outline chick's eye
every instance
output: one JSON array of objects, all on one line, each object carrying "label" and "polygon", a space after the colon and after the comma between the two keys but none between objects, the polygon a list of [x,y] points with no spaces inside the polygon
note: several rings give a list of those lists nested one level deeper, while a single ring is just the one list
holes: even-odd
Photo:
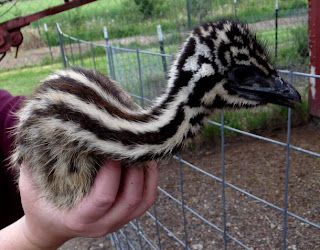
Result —
[{"label": "chick's eye", "polygon": [[247,71],[249,70],[243,69],[239,69],[241,70],[237,70],[235,73],[235,77],[240,80],[244,80],[252,76],[252,72]]},{"label": "chick's eye", "polygon": [[242,82],[247,80],[251,78],[256,76],[257,74],[256,70],[253,67],[249,66],[241,66],[236,68],[229,73],[229,78],[233,81],[238,82]]}]

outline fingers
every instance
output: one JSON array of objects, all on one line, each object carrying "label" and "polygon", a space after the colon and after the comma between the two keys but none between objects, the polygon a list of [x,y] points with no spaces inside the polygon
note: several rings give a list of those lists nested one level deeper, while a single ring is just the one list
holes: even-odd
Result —
[{"label": "fingers", "polygon": [[129,219],[131,220],[135,218],[139,217],[147,211],[152,205],[156,200],[157,195],[158,177],[158,167],[156,163],[157,162],[150,162],[145,169],[144,174],[144,185],[142,198],[140,202],[138,207],[136,208],[134,212]]},{"label": "fingers", "polygon": [[98,172],[93,185],[91,188],[89,193],[79,205],[77,208],[78,216],[82,217],[84,223],[90,223],[95,221],[102,217],[108,210],[112,206],[116,199],[118,192],[121,176],[121,163],[113,161],[108,161],[101,166]]},{"label": "fingers", "polygon": [[[94,182],[89,193],[77,207],[65,211],[53,210],[50,206],[46,206],[46,202],[42,203],[36,185],[31,181],[32,175],[27,166],[22,165],[20,171],[19,185],[23,199],[24,208],[26,206],[29,217],[32,216],[44,218],[49,218],[49,225],[55,225],[61,231],[63,228],[69,236],[78,236],[99,237],[116,230],[120,228],[131,220],[143,214],[152,204],[155,200],[157,192],[158,175],[157,166],[154,162],[150,163],[147,168],[133,166],[127,167],[123,170],[120,162],[109,161],[100,167]],[[55,214],[48,217],[47,214]],[[55,219],[51,220],[53,216]]]},{"label": "fingers", "polygon": [[144,186],[143,190],[142,197],[138,205],[134,208],[132,210],[128,215],[123,221],[121,224],[119,223],[112,228],[112,232],[118,231],[120,229],[126,224],[130,221],[141,216],[143,214],[151,207],[156,200],[157,195],[158,179],[158,167],[156,163],[157,162],[150,162],[145,169],[144,174]]},{"label": "fingers", "polygon": [[105,222],[110,222],[111,220],[114,225],[111,231],[116,231],[133,219],[138,217],[145,213],[155,201],[157,193],[158,177],[157,165],[155,162],[151,162],[144,171],[141,167],[130,167],[125,170],[125,174],[123,182],[122,193],[118,197],[114,205],[108,212],[104,218]]},{"label": "fingers", "polygon": [[121,221],[129,217],[139,204],[142,200],[144,181],[144,176],[143,169],[140,167],[130,166],[125,169],[124,173],[123,178],[118,196],[113,206],[109,211],[108,217],[116,219],[117,217]]},{"label": "fingers", "polygon": [[[76,209],[71,209],[67,215],[64,221],[69,229],[73,231],[75,235],[91,237],[100,237],[121,228],[131,220],[141,215],[152,205],[155,200],[157,192],[158,174],[156,162],[150,163],[145,170],[141,167],[131,166],[121,170],[121,163],[110,161],[100,168],[100,169],[88,196],[84,199]],[[93,226],[95,230],[90,230]]]}]

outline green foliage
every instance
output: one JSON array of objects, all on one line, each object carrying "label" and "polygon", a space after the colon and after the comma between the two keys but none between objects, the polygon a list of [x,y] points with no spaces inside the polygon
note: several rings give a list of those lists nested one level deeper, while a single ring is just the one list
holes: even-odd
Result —
[{"label": "green foliage", "polygon": [[279,1],[279,8],[282,9],[286,10],[290,9],[294,9],[305,8],[308,6],[308,0],[281,0],[283,1]]},{"label": "green foliage", "polygon": [[[225,125],[237,129],[249,132],[258,133],[258,134],[262,131],[265,133],[269,131],[270,132],[274,130],[279,129],[285,128],[287,123],[288,117],[288,108],[282,106],[276,105],[268,105],[268,106],[252,109],[228,110],[224,111],[224,115]],[[306,97],[304,100],[293,109],[292,116],[292,126],[297,126],[305,124],[309,121],[308,103]],[[219,137],[221,133],[220,127],[207,123],[204,128],[203,137]],[[216,112],[211,118],[211,120],[219,123],[221,122],[221,118],[220,112]],[[226,129],[224,133],[228,136],[233,136],[238,134]]]},{"label": "green foliage", "polygon": [[23,11],[15,5],[13,8],[13,12],[12,10],[13,14],[13,16],[16,17],[18,17],[22,15],[23,13]]},{"label": "green foliage", "polygon": [[[98,58],[100,57],[104,57],[106,52],[104,47],[98,47],[96,46],[88,48],[87,49],[81,52],[81,55],[78,50],[72,52],[75,52],[72,54],[69,52],[67,55],[67,56],[71,62],[76,61],[78,61],[80,66],[82,60],[83,61],[88,59],[92,60],[93,55]],[[47,56],[43,57],[39,64],[39,65],[43,65],[58,64],[58,63],[62,64],[62,57],[60,54],[59,56],[53,59],[49,56]],[[75,50],[78,47],[74,45],[73,46]],[[68,47],[67,43],[66,46],[67,47]]]},{"label": "green foliage", "polygon": [[[286,29],[287,33],[285,37],[283,30],[279,30],[278,51],[278,57],[273,59],[278,67],[289,69],[301,70],[304,71],[308,70],[309,66],[309,59],[308,40],[308,36],[307,25],[305,24],[299,26]],[[271,45],[272,39],[269,42]],[[272,56],[274,56],[273,51],[272,52]]]},{"label": "green foliage", "polygon": [[[166,53],[175,53],[182,42],[186,33],[187,23],[186,0],[173,1],[169,0],[112,0],[108,1],[97,1],[81,7],[39,20],[40,27],[47,23],[49,30],[50,45],[58,45],[56,29],[55,24],[59,22],[64,32],[72,36],[91,41],[103,40],[102,26],[107,26],[109,35],[113,39],[133,36],[141,34],[156,34],[156,25],[161,24],[163,31],[173,33],[164,40]],[[225,124],[246,131],[258,131],[264,129],[273,129],[285,125],[287,117],[287,108],[274,105],[251,110],[225,111]],[[0,88],[5,88],[15,94],[30,93],[34,85],[42,78],[56,68],[62,67],[61,56],[52,60],[49,56],[43,59],[39,66],[11,71],[0,71],[1,79]],[[307,25],[295,28],[289,27],[280,27],[278,35],[279,48],[276,63],[281,66],[287,68],[298,61],[306,68],[308,68]],[[233,1],[217,0],[190,0],[193,25],[206,21],[219,18],[234,17],[235,11]],[[274,0],[267,0],[263,1],[251,0],[243,1],[239,0],[237,6],[237,16],[241,21],[252,22],[274,18]],[[161,60],[147,58],[142,56],[141,60],[143,71],[142,77],[145,84],[145,97],[154,98],[164,83],[164,74],[161,67]],[[129,56],[122,57],[117,54],[117,61],[119,70],[117,73],[125,87],[129,90],[139,94],[139,79],[131,76],[138,76],[135,54],[133,53]],[[68,54],[69,61],[78,65],[93,68],[95,63],[98,70],[107,73],[107,67],[104,48],[93,47],[95,57],[93,61],[91,48],[84,49],[81,55],[76,50],[72,56]],[[0,20],[4,21],[13,17],[26,14],[59,4],[61,0],[44,1],[39,0],[20,1],[13,10]],[[284,17],[292,14],[293,9],[297,15],[306,14],[307,0],[282,0],[280,3],[279,16]],[[293,123],[297,124],[308,120],[308,105],[305,100],[293,110]],[[274,29],[265,29],[258,32],[258,37],[273,46],[275,37]],[[142,45],[134,41],[125,46],[146,49],[150,51],[159,52],[158,42],[155,41]],[[207,125],[204,132],[205,136],[220,136],[220,127]],[[220,115],[218,111],[212,118],[215,122],[220,120]],[[31,3],[35,6],[39,5],[38,9],[30,9]],[[127,65],[131,62],[130,67],[122,67]],[[226,129],[226,134],[232,133]],[[15,85],[10,84],[14,81]]]},{"label": "green foliage", "polygon": [[147,18],[152,16],[154,11],[154,9],[155,1],[151,0],[134,0],[135,3],[138,7],[140,11],[143,15],[143,16]]},{"label": "green foliage", "polygon": [[52,72],[56,69],[61,68],[62,66],[61,62],[57,64],[52,64],[48,66],[38,66],[28,67],[11,70],[1,70],[0,73],[1,78],[0,85],[0,89],[4,89],[8,90],[11,94],[16,95],[29,95],[35,87],[40,81],[42,79]]},{"label": "green foliage", "polygon": [[211,9],[212,5],[212,1],[210,0],[194,1],[190,0],[188,1],[191,1],[191,13],[196,19],[196,20],[200,22],[200,23],[203,22],[205,17],[207,16]]},{"label": "green foliage", "polygon": [[300,58],[305,58],[309,57],[308,40],[308,28],[307,23],[304,24],[299,26],[291,30],[292,36],[294,38],[293,40],[300,56],[302,57]]},{"label": "green foliage", "polygon": [[[118,38],[138,35],[141,34],[155,34],[157,24],[161,24],[164,32],[176,32],[183,33],[187,28],[187,19],[186,0],[178,0],[174,1],[168,0],[116,0],[104,1],[100,0],[69,11],[64,12],[48,17],[39,20],[40,27],[43,28],[43,23],[47,23],[50,32],[49,39],[52,46],[57,45],[56,22],[60,23],[63,31],[73,36],[88,40],[99,40],[103,39],[102,27],[107,26],[111,38]],[[189,0],[191,4],[191,9],[192,25],[218,18],[234,17],[235,10],[233,1],[217,0]],[[259,7],[257,9],[257,0],[237,1],[237,18],[244,21],[250,22],[274,18],[274,0],[270,0],[258,1]],[[19,1],[12,11],[0,18],[0,23],[14,17],[27,14],[60,4],[61,0],[44,1],[42,0],[34,0],[30,1]],[[293,9],[296,10],[302,9],[306,14],[307,0],[281,0],[280,5],[279,15],[284,16],[291,15]],[[35,27],[35,23],[30,24]]]},{"label": "green foliage", "polygon": [[74,9],[73,13],[67,12],[68,15],[68,19],[70,23],[70,25],[77,25],[81,23],[83,19],[84,20],[86,18],[84,13],[84,9],[79,8],[75,8],[77,9]]},{"label": "green foliage", "polygon": [[[168,12],[170,8],[171,5],[172,7],[172,1],[166,0],[134,0],[135,5],[137,6],[139,11],[142,15],[143,19],[150,18],[159,18],[163,17],[168,16]],[[133,1],[127,0],[125,2],[127,5]]]},{"label": "green foliage", "polygon": [[[251,109],[227,110],[224,111],[224,117],[225,125],[241,130],[260,134],[262,130],[265,133],[272,132],[273,130],[286,128],[288,117],[288,108],[280,105],[268,104],[268,105]],[[302,102],[296,104],[292,111],[291,123],[293,127],[299,126],[309,122],[308,97],[307,99],[308,93],[307,82],[299,82],[298,89],[302,97]],[[221,133],[220,127],[208,123],[205,126],[203,136],[206,137],[219,137]],[[210,120],[220,123],[221,121],[221,113],[218,111],[211,116]],[[224,133],[228,136],[234,136],[238,133],[226,129]]]}]

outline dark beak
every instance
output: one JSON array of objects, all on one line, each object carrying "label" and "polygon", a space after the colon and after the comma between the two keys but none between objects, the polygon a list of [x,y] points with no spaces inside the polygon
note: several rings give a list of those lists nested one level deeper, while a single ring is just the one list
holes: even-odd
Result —
[{"label": "dark beak", "polygon": [[281,77],[275,77],[274,82],[274,84],[271,84],[269,92],[266,92],[266,97],[268,102],[271,103],[283,105],[283,106],[294,107],[296,101],[297,102],[301,102],[301,97],[297,90],[291,85],[283,80]]},{"label": "dark beak", "polygon": [[293,86],[287,83],[280,77],[276,76],[271,78],[255,77],[249,79],[241,84],[237,84],[232,87],[239,95],[245,98],[253,100],[260,101],[263,103],[272,103],[281,105],[289,107],[294,107],[296,102],[301,102],[301,96]]}]

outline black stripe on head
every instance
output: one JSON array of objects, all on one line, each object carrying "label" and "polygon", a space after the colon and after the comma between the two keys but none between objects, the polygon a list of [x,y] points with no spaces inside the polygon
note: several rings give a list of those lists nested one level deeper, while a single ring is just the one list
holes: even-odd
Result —
[{"label": "black stripe on head", "polygon": [[[240,44],[243,45],[249,45],[254,38],[251,34],[251,33],[245,24],[234,22],[233,22],[230,28],[230,30],[226,31],[226,34],[230,41],[232,41],[232,43],[238,43],[240,42],[236,40],[235,37],[240,37],[242,41]],[[244,31],[244,33],[240,30],[238,26],[240,26]]]},{"label": "black stripe on head", "polygon": [[[227,44],[222,41],[217,49],[217,58],[221,63],[223,67],[228,67],[229,65],[229,64],[226,59],[225,56],[225,52],[230,51],[231,44]],[[231,65],[233,62],[233,58],[231,55],[231,63],[230,61]]]},{"label": "black stripe on head", "polygon": [[[271,69],[268,64],[269,61],[268,56],[262,49],[259,44],[258,46],[257,44],[256,48],[258,52],[262,55],[265,55],[265,59],[263,59],[259,56],[257,55],[255,51],[250,51],[250,56],[256,59],[257,63],[263,67],[267,70],[267,77],[268,76],[271,74],[276,73],[275,69]],[[266,73],[261,70],[258,67],[258,70],[260,70],[262,74],[266,74]]]},{"label": "black stripe on head", "polygon": [[201,78],[196,84],[193,91],[192,92],[189,96],[188,101],[186,105],[190,106],[191,107],[199,107],[204,105],[201,101],[202,97],[208,92],[215,86],[217,82],[221,82],[220,81],[225,78],[221,75],[222,74],[216,73],[217,74],[206,77]]},{"label": "black stripe on head", "polygon": [[236,59],[239,61],[249,61],[249,56],[245,54],[241,53],[239,53],[235,56],[235,60]]}]

